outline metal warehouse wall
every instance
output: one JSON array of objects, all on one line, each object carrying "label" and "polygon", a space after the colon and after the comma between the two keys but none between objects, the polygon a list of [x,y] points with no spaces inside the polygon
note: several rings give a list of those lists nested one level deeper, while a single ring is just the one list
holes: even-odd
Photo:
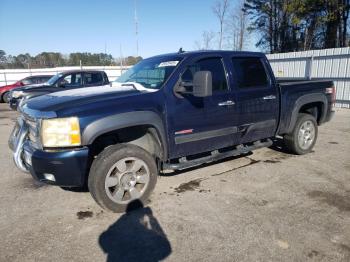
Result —
[{"label": "metal warehouse wall", "polygon": [[267,55],[275,74],[279,78],[292,78],[303,79],[324,80],[329,79],[334,81],[336,89],[336,96],[337,102],[336,106],[350,108],[350,47],[345,48],[339,48],[307,51],[286,53],[274,54]]},{"label": "metal warehouse wall", "polygon": [[105,71],[110,81],[114,81],[117,77],[121,75],[121,73],[130,67],[110,66],[84,66],[82,67],[78,66],[75,67],[59,67],[53,68],[31,69],[10,69],[0,70],[0,86],[1,86],[13,83],[28,76],[35,75],[54,75],[60,72],[71,70],[78,70],[83,69],[98,70]]}]

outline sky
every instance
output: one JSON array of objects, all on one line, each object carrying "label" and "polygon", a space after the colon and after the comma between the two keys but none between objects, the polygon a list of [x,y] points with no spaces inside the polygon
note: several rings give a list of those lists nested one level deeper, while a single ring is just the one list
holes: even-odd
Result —
[{"label": "sky", "polygon": [[[106,47],[106,52],[116,57],[132,55],[136,55],[136,43],[134,18],[135,2],[137,12],[139,33],[138,37],[139,47],[138,55],[145,57],[164,53],[175,52],[181,47],[185,50],[192,50],[196,49],[195,41],[200,41],[203,30],[219,32],[219,24],[211,9],[216,0],[69,0],[0,0],[0,49],[11,55],[16,55],[29,52],[32,56],[44,51],[60,52],[66,54],[73,52],[81,52],[104,53]],[[253,36],[245,49],[257,51]],[[233,4],[237,1],[233,0]]]}]

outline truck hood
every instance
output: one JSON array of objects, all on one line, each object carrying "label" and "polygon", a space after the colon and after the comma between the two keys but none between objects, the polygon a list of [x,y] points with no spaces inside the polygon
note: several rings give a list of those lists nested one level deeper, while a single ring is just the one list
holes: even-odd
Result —
[{"label": "truck hood", "polygon": [[134,95],[151,92],[157,90],[148,90],[144,88],[137,88],[132,85],[115,85],[109,86],[97,86],[84,88],[80,88],[57,92],[37,97],[31,99],[22,107],[30,110],[41,111],[50,111],[54,112],[60,110],[73,107],[77,107],[91,103],[97,103],[95,102],[105,103],[107,100]]},{"label": "truck hood", "polygon": [[29,90],[45,87],[51,87],[50,85],[43,83],[39,84],[35,84],[29,85],[22,87],[23,90]]}]

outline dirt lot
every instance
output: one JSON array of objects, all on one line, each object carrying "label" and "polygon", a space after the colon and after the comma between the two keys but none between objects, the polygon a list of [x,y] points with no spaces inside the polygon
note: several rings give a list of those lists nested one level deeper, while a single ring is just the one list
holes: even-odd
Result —
[{"label": "dirt lot", "polygon": [[17,170],[13,164],[7,142],[16,114],[1,103],[0,111],[0,261],[105,261],[156,261],[164,259],[171,261],[350,261],[350,110],[338,110],[332,122],[320,127],[318,143],[311,154],[303,156],[295,156],[284,153],[278,144],[272,148],[258,150],[247,156],[229,160],[184,172],[172,173],[160,177],[148,207],[126,214],[115,214],[104,211],[94,202],[88,193],[67,191],[57,187],[43,185],[32,180],[30,176]]}]

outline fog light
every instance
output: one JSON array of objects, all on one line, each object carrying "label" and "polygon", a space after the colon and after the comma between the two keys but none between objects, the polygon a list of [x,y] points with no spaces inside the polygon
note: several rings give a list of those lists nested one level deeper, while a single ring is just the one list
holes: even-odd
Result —
[{"label": "fog light", "polygon": [[55,181],[56,181],[54,175],[53,174],[45,173],[43,174],[46,180]]}]

